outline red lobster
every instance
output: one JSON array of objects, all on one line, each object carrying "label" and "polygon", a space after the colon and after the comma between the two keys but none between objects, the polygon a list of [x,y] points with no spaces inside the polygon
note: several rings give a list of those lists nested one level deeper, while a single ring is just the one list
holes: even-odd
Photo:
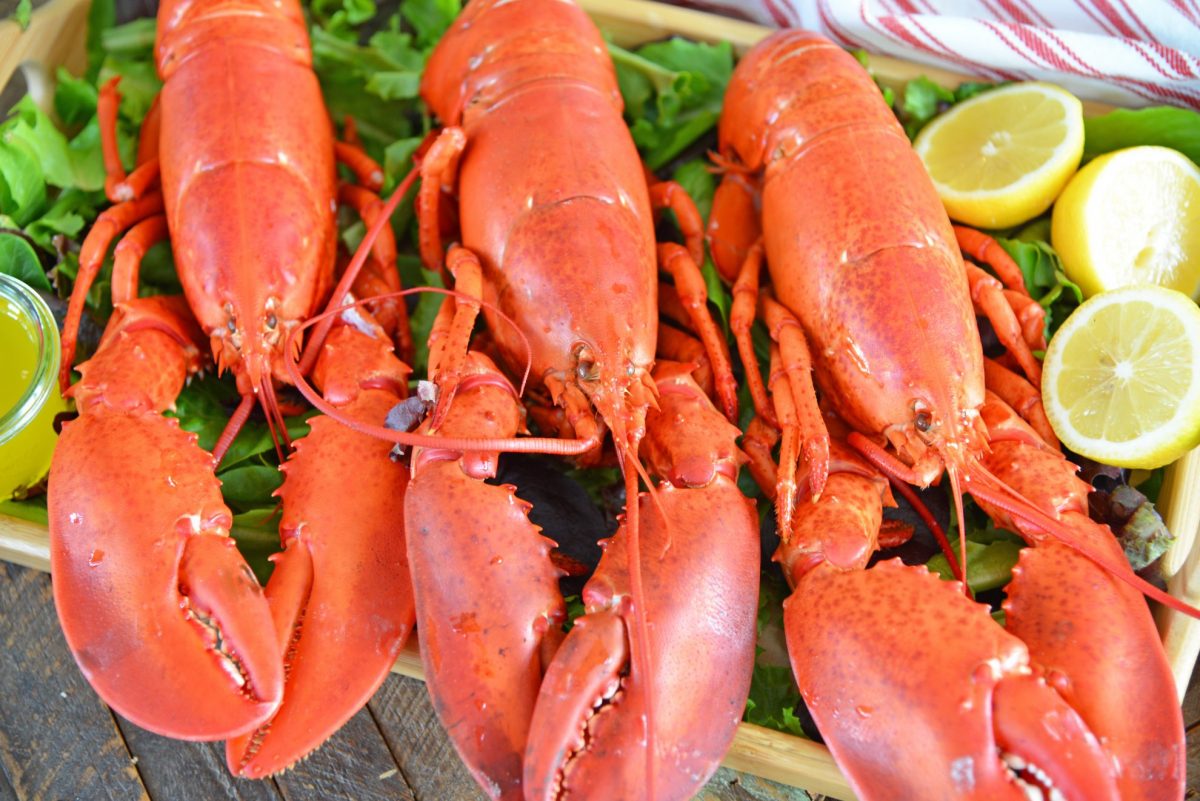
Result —
[{"label": "red lobster", "polygon": [[[729,86],[719,133],[723,164],[730,172],[710,231],[727,276],[737,269],[728,256],[746,253],[736,285],[735,329],[742,354],[750,354],[748,331],[757,304],[777,342],[770,402],[761,384],[755,393],[758,415],[783,429],[777,503],[783,540],[778,556],[795,588],[784,613],[790,656],[802,692],[833,753],[861,798],[988,798],[1052,797],[1178,799],[1184,790],[1183,723],[1152,618],[1109,531],[1087,519],[1086,488],[1068,462],[1013,413],[1008,404],[1021,404],[1040,428],[1038,392],[1019,376],[983,359],[972,302],[993,321],[1001,340],[1029,378],[1037,382],[1038,365],[1029,353],[1041,323],[1014,314],[999,283],[963,261],[944,210],[916,155],[870,77],[851,56],[816,34],[788,30],[765,40],[740,63]],[[889,495],[879,470],[895,481],[927,485],[946,470],[955,489],[966,488],[999,524],[1019,532],[1033,547],[1024,550],[1009,588],[1007,632],[992,624],[985,610],[918,569],[891,562],[864,569],[878,542],[881,503]],[[848,427],[849,450],[830,439],[809,376]],[[766,251],[773,294],[757,292],[759,262]],[[989,253],[986,237],[959,232],[971,251]],[[761,473],[774,471],[762,458],[766,443],[754,443]],[[761,229],[751,204],[761,191]],[[796,459],[803,451],[807,469],[796,479]]]},{"label": "red lobster", "polygon": [[[84,298],[114,237],[129,229],[116,251],[112,281],[115,311],[98,351],[71,390],[81,416],[65,426],[49,475],[49,515],[55,600],[66,640],[92,688],[121,714],[154,732],[185,739],[237,738],[227,748],[230,770],[249,777],[278,772],[314,748],[356,711],[384,679],[414,618],[403,536],[403,490],[408,473],[389,459],[387,445],[316,417],[285,468],[280,529],[283,548],[264,594],[229,536],[232,520],[213,473],[220,456],[204,452],[176,421],[162,416],[210,347],[220,368],[233,370],[244,399],[216,450],[222,453],[257,398],[277,436],[285,437],[273,383],[285,379],[287,333],[324,304],[334,279],[337,198],[374,217],[380,201],[366,187],[336,184],[335,150],[377,186],[379,176],[362,153],[336,144],[312,67],[303,15],[295,0],[174,0],[161,5],[156,53],[164,88],[143,128],[138,168],[126,177],[116,152],[116,84],[106,86],[101,102],[109,196],[118,203],[100,216],[83,245],[64,336],[64,383],[68,375]],[[383,413],[405,394],[407,370],[391,353],[391,340],[368,314],[344,314],[322,347],[314,376],[331,403],[359,414]],[[137,298],[137,275],[142,253],[169,233],[185,298]],[[396,284],[393,246],[384,237],[363,287]],[[403,307],[379,308],[379,317],[403,339]]]},{"label": "red lobster", "polygon": [[[457,749],[487,793],[496,798],[680,798],[688,796],[716,769],[745,707],[753,652],[758,569],[756,516],[736,486],[736,433],[687,375],[687,368],[655,367],[659,265],[675,275],[677,290],[707,342],[722,405],[733,414],[735,391],[694,260],[701,242],[698,214],[672,184],[650,187],[624,121],[614,71],[598,31],[579,7],[561,0],[477,0],[469,5],[431,54],[421,93],[447,127],[423,158],[420,203],[423,258],[433,267],[445,263],[463,297],[444,312],[430,361],[440,397],[422,433],[393,438],[417,445],[406,513],[424,663],[431,695]],[[531,450],[599,458],[609,430],[630,499],[626,516],[583,595],[587,611],[559,646],[563,609],[548,551],[511,488],[487,485],[498,451]],[[466,349],[477,306],[482,304],[496,353],[515,372],[531,363],[540,423],[568,439],[513,438],[524,426],[513,390],[490,361]],[[691,255],[675,244],[655,248],[653,208],[670,204],[693,234]],[[462,243],[444,257],[437,227],[442,191],[457,195]],[[638,476],[649,478],[639,459],[664,480],[649,498],[638,494]],[[681,697],[709,699],[708,709],[672,702]]]}]

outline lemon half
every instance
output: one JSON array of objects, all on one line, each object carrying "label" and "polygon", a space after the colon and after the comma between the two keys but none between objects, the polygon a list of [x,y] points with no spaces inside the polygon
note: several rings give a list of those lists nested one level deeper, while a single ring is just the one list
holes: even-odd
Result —
[{"label": "lemon half", "polygon": [[1172,462],[1200,443],[1200,307],[1183,293],[1156,286],[1137,286],[1101,293],[1083,303],[1071,314],[1050,342],[1043,368],[1042,389],[1045,410],[1054,431],[1069,449],[1102,463],[1129,468],[1155,468]]},{"label": "lemon half", "polygon": [[918,135],[913,146],[924,163],[951,219],[985,229],[1013,226],[1029,220],[1047,210],[1079,166],[1083,151],[1084,129],[1081,101],[1059,87],[1036,82],[1015,84],[986,92],[955,106],[928,124]]},{"label": "lemon half", "polygon": [[1088,295],[1124,286],[1152,283],[1178,290],[1196,299],[1200,297],[1200,168],[1179,152],[1164,147],[1140,146],[1110,153],[1089,163],[1073,177],[1059,198],[1052,217],[1051,239],[1067,274]]}]

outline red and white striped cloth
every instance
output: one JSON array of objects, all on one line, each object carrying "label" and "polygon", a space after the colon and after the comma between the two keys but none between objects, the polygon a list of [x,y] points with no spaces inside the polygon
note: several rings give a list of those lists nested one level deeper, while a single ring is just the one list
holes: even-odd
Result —
[{"label": "red and white striped cloth", "polygon": [[1059,84],[1081,97],[1129,106],[1167,104],[1200,110],[1200,6],[1196,0],[672,0],[676,3],[780,27],[801,27],[822,32],[844,46],[886,54],[996,80],[1044,80]]}]

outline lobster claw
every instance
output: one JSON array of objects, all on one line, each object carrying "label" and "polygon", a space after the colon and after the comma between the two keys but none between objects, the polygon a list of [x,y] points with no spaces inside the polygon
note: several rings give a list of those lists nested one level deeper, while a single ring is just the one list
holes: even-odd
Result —
[{"label": "lobster claw", "polygon": [[[49,514],[57,522],[51,557],[55,601],[65,638],[84,676],[106,703],[140,727],[180,739],[211,740],[232,736],[257,724],[277,708],[282,694],[282,673],[271,635],[271,617],[261,590],[228,534],[232,516],[224,506],[207,456],[178,425],[157,415],[96,420],[82,417],[63,429],[50,479],[56,487]],[[144,459],[147,454],[176,454],[172,470],[163,472],[159,458]],[[131,502],[143,507],[135,518],[127,514]],[[112,498],[112,503],[87,502],[100,497]],[[111,464],[124,465],[120,471],[109,470]],[[158,486],[156,498],[146,488]]]},{"label": "lobster claw", "polygon": [[176,421],[162,417],[157,402],[177,395],[196,348],[187,339],[191,327],[180,320],[182,305],[154,297],[121,308],[95,357],[80,369],[84,376],[74,390],[82,415],[65,426],[52,461],[48,504],[54,597],[64,635],[85,677],[107,704],[134,723],[158,733],[182,739],[209,740],[233,736],[255,726],[274,711],[281,700],[283,677],[266,599],[229,535],[232,516],[221,497],[211,458]]},{"label": "lobster claw", "polygon": [[785,606],[785,628],[790,659],[803,696],[834,757],[861,798],[1025,799],[1035,797],[1089,800],[1118,798],[1113,764],[1079,714],[1030,669],[1027,647],[991,620],[985,607],[964,597],[958,584],[942,581],[926,571],[891,559],[868,570],[843,571],[822,563],[801,576]]},{"label": "lobster claw", "polygon": [[[733,444],[736,433],[687,375],[665,367],[656,371],[660,408],[647,416],[648,433],[642,449],[654,473],[668,477],[653,494],[638,496],[644,613],[650,636],[648,651],[649,676],[639,673],[633,599],[628,571],[629,519],[606,544],[598,569],[583,591],[586,614],[577,620],[546,672],[532,719],[525,763],[525,791],[528,799],[557,799],[582,786],[592,798],[690,798],[716,769],[744,712],[752,667],[759,568],[757,515],[734,481],[739,458]],[[705,698],[704,705],[676,702],[684,699]]]},{"label": "lobster claw", "polygon": [[[254,779],[283,771],[325,741],[368,701],[385,679],[413,626],[415,611],[404,538],[404,502],[409,470],[389,457],[391,445],[321,416],[313,418],[309,435],[297,442],[293,455],[282,468],[286,478],[279,492],[284,508],[280,529],[284,550],[273,557],[275,566],[266,588],[277,634],[276,659],[282,658],[286,675],[283,702],[276,713],[259,727],[227,743],[227,760],[231,773]],[[395,358],[382,332],[372,335],[348,325],[338,325],[328,336],[314,374],[327,399],[354,419],[381,420],[403,395],[408,368]]]},{"label": "lobster claw", "polygon": [[[496,473],[496,453],[416,449],[406,504],[408,548],[418,612],[421,652],[429,694],[456,750],[490,798],[519,799],[526,737],[543,670],[542,651],[555,643],[566,611],[558,587],[559,572],[548,559],[552,544],[526,517],[530,505],[516,497],[513,487],[484,483]],[[512,437],[524,420],[512,386],[487,358],[471,351],[454,399],[437,434],[444,436]]]}]

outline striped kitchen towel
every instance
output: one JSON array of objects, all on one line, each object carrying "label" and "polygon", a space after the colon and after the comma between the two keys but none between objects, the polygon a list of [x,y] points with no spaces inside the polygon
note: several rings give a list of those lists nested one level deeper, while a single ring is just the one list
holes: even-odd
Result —
[{"label": "striped kitchen towel", "polygon": [[801,27],[820,31],[848,48],[858,48],[997,80],[1047,80],[1063,86],[1082,97],[1129,106],[1167,104],[1200,110],[1200,6],[1196,0],[671,0],[680,4],[780,27]]}]

